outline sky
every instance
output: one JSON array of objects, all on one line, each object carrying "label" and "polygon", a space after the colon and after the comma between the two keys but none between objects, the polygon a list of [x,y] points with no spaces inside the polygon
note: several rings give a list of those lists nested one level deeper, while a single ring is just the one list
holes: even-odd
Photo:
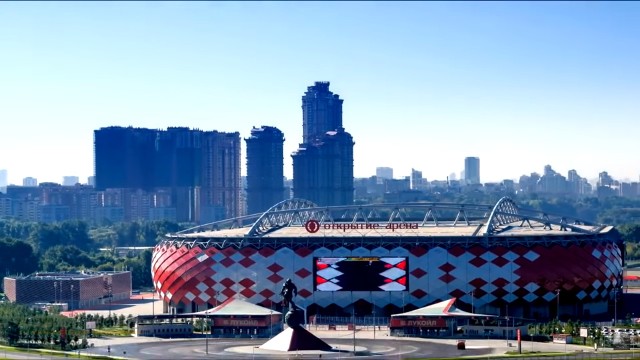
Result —
[{"label": "sky", "polygon": [[[21,185],[24,177],[61,183],[63,176],[79,176],[82,183],[93,174],[93,131],[109,125],[164,129],[175,126],[232,132],[248,137],[253,126],[274,125],[284,132],[285,176],[292,177],[291,155],[302,140],[301,95],[316,81],[331,81],[330,90],[343,99],[343,126],[354,138],[354,177],[374,176],[376,167],[392,167],[396,178],[408,176],[413,167],[429,180],[442,180],[463,170],[465,156],[479,156],[481,181],[494,182],[542,171],[547,163],[564,176],[571,168],[590,180],[605,170],[616,179],[637,181],[640,174],[640,40],[640,2],[285,2],[0,2],[0,169],[7,169],[9,183]],[[243,141],[243,173],[246,160]]]}]

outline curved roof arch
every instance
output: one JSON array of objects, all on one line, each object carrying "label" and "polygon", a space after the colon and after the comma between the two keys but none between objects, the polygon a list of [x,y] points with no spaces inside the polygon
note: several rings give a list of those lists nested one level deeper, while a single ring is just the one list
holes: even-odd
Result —
[{"label": "curved roof arch", "polygon": [[519,227],[527,226],[532,229],[532,221],[543,225],[543,229],[553,230],[553,225],[557,226],[560,231],[570,231],[580,233],[595,233],[605,226],[588,229],[576,225],[588,225],[595,227],[595,225],[586,221],[572,218],[566,216],[552,215],[547,213],[529,209],[520,209],[514,201],[508,197],[503,197],[497,202],[488,218],[485,235],[493,235],[498,233],[508,227],[513,227],[514,223],[520,222]]},{"label": "curved roof arch", "polygon": [[495,230],[502,226],[513,222],[519,220],[519,211],[518,207],[515,202],[511,199],[507,197],[503,197],[497,202],[492,211],[487,221],[487,227],[486,234],[493,234]]},{"label": "curved roof arch", "polygon": [[277,229],[294,224],[302,225],[315,216],[319,209],[317,205],[309,200],[294,198],[282,201],[276,204],[262,214],[252,226],[248,232],[247,236],[257,236],[271,231]]},{"label": "curved roof arch", "polygon": [[285,200],[276,204],[263,213],[223,220],[197,226],[172,234],[166,234],[170,238],[208,238],[214,231],[229,229],[243,229],[233,232],[232,238],[258,238],[286,227],[305,226],[310,219],[315,221],[325,229],[350,223],[353,228],[359,228],[358,224],[374,224],[375,228],[398,224],[411,224],[411,229],[422,228],[439,228],[470,227],[474,229],[470,236],[496,236],[519,228],[558,231],[568,231],[585,234],[594,234],[604,229],[606,225],[597,225],[581,220],[559,215],[552,215],[539,210],[522,208],[518,206],[514,200],[508,197],[503,197],[494,205],[434,202],[424,203],[394,203],[332,206],[319,206],[311,201],[297,198]]}]

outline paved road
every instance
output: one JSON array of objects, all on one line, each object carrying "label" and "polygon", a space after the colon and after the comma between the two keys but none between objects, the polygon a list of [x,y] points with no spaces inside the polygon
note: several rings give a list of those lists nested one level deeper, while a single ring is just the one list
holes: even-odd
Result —
[{"label": "paved road", "polygon": [[[177,359],[190,358],[241,359],[284,359],[293,358],[300,359],[311,358],[318,359],[321,354],[323,359],[341,359],[353,356],[354,342],[352,331],[312,331],[316,335],[334,347],[334,352],[280,352],[257,349],[268,339],[163,339],[143,337],[103,338],[89,340],[95,346],[87,350],[93,354],[116,356],[131,359]],[[392,337],[380,332],[357,331],[355,342],[358,359],[390,359],[447,357],[456,358],[464,356],[482,356],[501,355],[517,349],[515,341],[497,340],[466,340],[466,350],[457,350],[457,339],[435,339],[401,338]],[[523,352],[573,352],[577,351],[592,352],[591,348],[580,346],[549,343],[540,343],[522,342]],[[13,359],[42,359],[51,357],[16,353],[7,353],[7,357]]]},{"label": "paved road", "polygon": [[42,354],[34,351],[32,352],[15,352],[0,350],[0,359],[39,359],[64,359],[64,357],[58,357],[47,354]]},{"label": "paved road", "polygon": [[[311,358],[318,359],[321,354],[323,359],[340,359],[352,356],[354,347],[353,333],[333,332],[317,334],[334,348],[333,352],[279,352],[263,350],[258,348],[267,339],[224,339],[168,340],[148,339],[145,343],[125,342],[103,340],[92,349],[92,353],[107,354],[106,344],[110,343],[111,355],[135,359],[184,358],[264,359]],[[508,351],[517,350],[515,340],[508,346],[507,340],[466,340],[466,350],[457,350],[457,339],[430,339],[398,338],[378,335],[375,339],[369,334],[358,333],[355,342],[358,359],[397,359],[423,357],[423,358],[501,355]],[[580,346],[548,343],[538,343],[522,342],[522,351],[551,352],[559,352],[592,351],[592,349]]]},{"label": "paved road", "polygon": [[[111,347],[111,354],[135,359],[184,358],[269,359],[295,358],[299,359],[310,358],[318,359],[321,354],[323,359],[339,359],[351,356],[353,349],[353,342],[345,339],[329,339],[325,340],[336,350],[331,352],[301,351],[284,353],[259,349],[258,346],[264,343],[264,339],[249,340],[233,339],[209,341],[207,354],[205,340],[197,340],[185,342],[134,344],[119,345]],[[455,349],[455,345],[401,340],[378,340],[368,339],[356,341],[356,349],[359,355],[358,359],[379,358],[389,359],[420,356],[425,357],[448,356],[455,357],[463,355],[487,355],[492,353],[492,349],[488,348],[471,349],[463,351]]]}]

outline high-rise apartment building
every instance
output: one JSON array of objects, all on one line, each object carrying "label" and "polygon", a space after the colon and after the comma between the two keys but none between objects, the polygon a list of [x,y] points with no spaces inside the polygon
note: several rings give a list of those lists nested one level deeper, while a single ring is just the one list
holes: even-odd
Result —
[{"label": "high-rise apartment building", "polygon": [[536,186],[536,190],[541,193],[556,194],[562,194],[567,192],[567,181],[565,177],[560,174],[556,172],[549,166],[548,170],[545,166],[545,172],[538,181]]},{"label": "high-rise apartment building", "polygon": [[581,177],[580,177],[575,169],[573,169],[568,171],[567,181],[572,182],[577,182],[581,180]]},{"label": "high-rise apartment building", "polygon": [[327,131],[336,131],[343,128],[342,121],[342,107],[343,101],[337,94],[333,94],[329,89],[330,82],[315,82],[315,86],[309,86],[302,99],[303,121],[303,143],[308,144],[313,143],[321,139]]},{"label": "high-rise apartment building", "polygon": [[114,189],[144,190],[148,192],[169,191],[172,204],[176,209],[176,220],[200,223],[240,216],[240,150],[241,140],[238,132],[233,133],[193,130],[182,127],[169,128],[165,131],[149,129],[116,127],[100,128],[94,132],[95,164],[95,184],[97,190]]},{"label": "high-rise apartment building", "polygon": [[0,169],[0,192],[6,193],[6,191],[8,184],[8,171],[5,169]]},{"label": "high-rise apartment building", "polygon": [[254,127],[251,131],[251,136],[245,139],[246,145],[247,187],[246,185],[247,199],[247,214],[253,214],[263,212],[284,199],[284,177],[283,170],[284,166],[283,151],[284,135],[280,130],[274,127],[267,126],[263,126],[258,128]]},{"label": "high-rise apartment building", "polygon": [[96,178],[96,189],[103,190],[110,188],[121,188],[148,189],[152,188],[155,177],[154,169],[155,149],[157,130],[128,127],[107,127],[94,131],[94,174]]},{"label": "high-rise apartment building", "polygon": [[613,186],[615,181],[614,182],[613,178],[605,171],[599,173],[598,184],[598,186],[605,186],[609,187]]},{"label": "high-rise apartment building", "polygon": [[473,185],[480,184],[480,161],[478,157],[466,157],[465,160],[464,172],[465,176],[465,185]]},{"label": "high-rise apartment building", "polygon": [[376,176],[379,181],[381,181],[385,179],[389,180],[393,179],[393,168],[389,167],[377,167],[376,170]]},{"label": "high-rise apartment building", "polygon": [[578,174],[576,170],[573,169],[568,171],[567,182],[567,193],[572,194],[583,195],[591,193],[592,189],[590,184],[588,183],[587,179],[583,178]]},{"label": "high-rise apartment building", "polygon": [[38,186],[38,182],[36,178],[31,177],[27,177],[23,179],[23,186],[28,187],[34,187]]},{"label": "high-rise apartment building", "polygon": [[65,186],[74,186],[79,183],[79,177],[77,176],[64,176],[63,178],[62,185]]},{"label": "high-rise apartment building", "polygon": [[354,195],[353,174],[353,139],[349,133],[342,131],[332,131],[325,134],[322,142],[311,144],[301,144],[300,148],[292,155],[294,172],[293,181],[294,197],[307,199],[321,206],[328,206],[352,204]]},{"label": "high-rise apartment building", "polygon": [[422,171],[416,170],[412,168],[411,170],[410,181],[410,189],[412,190],[425,191],[427,188],[426,183],[426,179],[424,179],[422,175]]},{"label": "high-rise apartment building", "polygon": [[199,222],[207,222],[241,216],[241,139],[238,132],[228,133],[210,131],[203,134],[201,167],[194,170],[201,173],[200,188],[200,193],[202,212],[199,218]]},{"label": "high-rise apartment building", "polygon": [[354,191],[353,166],[353,137],[342,128],[342,108],[343,100],[329,90],[329,82],[316,82],[314,86],[310,86],[302,98],[303,122],[303,142],[292,156],[293,160],[293,189],[294,197],[307,199],[320,205],[325,206],[353,204]]}]

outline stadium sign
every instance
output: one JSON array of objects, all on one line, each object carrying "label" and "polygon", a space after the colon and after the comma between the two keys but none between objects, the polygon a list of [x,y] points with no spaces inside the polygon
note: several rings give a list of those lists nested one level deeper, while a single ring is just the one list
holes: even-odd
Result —
[{"label": "stadium sign", "polygon": [[308,233],[317,233],[320,229],[327,230],[341,230],[344,232],[355,230],[380,230],[384,229],[393,231],[397,230],[414,229],[418,229],[420,224],[415,222],[411,223],[407,222],[403,223],[390,223],[386,224],[374,223],[333,223],[321,224],[316,220],[308,220],[304,226]]},{"label": "stadium sign", "polygon": [[227,318],[214,318],[214,326],[234,326],[243,327],[247,326],[251,327],[260,326],[266,326],[266,321],[259,319],[249,319]]},{"label": "stadium sign", "polygon": [[446,321],[442,318],[426,319],[395,319],[391,318],[390,326],[395,328],[400,327],[418,327],[439,328],[443,328],[447,327]]}]

